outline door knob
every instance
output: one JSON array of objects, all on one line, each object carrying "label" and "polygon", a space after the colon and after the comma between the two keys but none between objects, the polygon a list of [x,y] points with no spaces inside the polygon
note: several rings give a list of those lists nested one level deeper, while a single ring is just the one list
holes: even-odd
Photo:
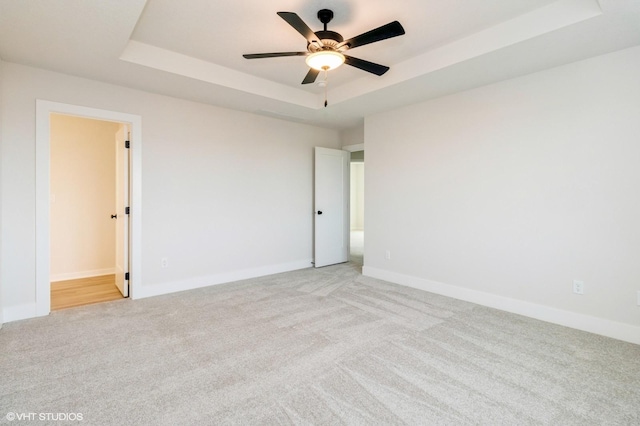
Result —
[{"label": "door knob", "polygon": [[113,219],[117,219],[117,214],[113,215],[111,215],[112,220]]},{"label": "door knob", "polygon": [[322,215],[324,213],[322,211],[318,211],[317,213],[318,215]]}]

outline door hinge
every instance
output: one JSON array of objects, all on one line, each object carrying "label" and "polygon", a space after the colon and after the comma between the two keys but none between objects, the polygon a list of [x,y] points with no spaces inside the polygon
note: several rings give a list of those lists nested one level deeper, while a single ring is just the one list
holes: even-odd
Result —
[{"label": "door hinge", "polygon": [[125,148],[128,148],[126,149],[130,148],[130,142],[131,141],[127,140],[125,142]]},{"label": "door hinge", "polygon": [[129,215],[130,213],[130,207],[125,207],[125,214]]},{"label": "door hinge", "polygon": [[126,274],[125,272],[125,279],[127,282],[130,278],[129,279],[130,275],[128,271]]}]

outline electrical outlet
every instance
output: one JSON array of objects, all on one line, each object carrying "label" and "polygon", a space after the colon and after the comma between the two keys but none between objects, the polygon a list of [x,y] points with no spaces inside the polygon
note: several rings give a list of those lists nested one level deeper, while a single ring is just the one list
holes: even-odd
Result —
[{"label": "electrical outlet", "polygon": [[168,260],[166,257],[161,259],[161,267],[163,268],[167,268],[168,266]]},{"label": "electrical outlet", "polygon": [[580,295],[584,294],[584,283],[583,281],[575,280],[573,282],[573,292],[576,294],[580,294]]},{"label": "electrical outlet", "polygon": [[385,258],[386,260],[390,260],[391,258],[391,254],[390,250],[386,250],[385,253]]}]

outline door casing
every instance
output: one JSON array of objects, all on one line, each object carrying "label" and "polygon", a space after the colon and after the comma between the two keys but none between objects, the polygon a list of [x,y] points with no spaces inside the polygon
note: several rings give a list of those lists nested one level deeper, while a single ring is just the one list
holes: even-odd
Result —
[{"label": "door casing", "polygon": [[50,313],[50,188],[50,115],[54,113],[71,115],[88,118],[129,124],[131,135],[130,162],[130,228],[129,232],[130,262],[129,268],[130,276],[129,284],[131,298],[142,297],[141,285],[142,281],[141,262],[141,177],[142,122],[141,116],[125,113],[42,100],[38,99],[36,103],[36,153],[35,164],[36,168],[35,195],[36,230],[35,253],[35,277],[36,299],[34,316],[44,316]]}]

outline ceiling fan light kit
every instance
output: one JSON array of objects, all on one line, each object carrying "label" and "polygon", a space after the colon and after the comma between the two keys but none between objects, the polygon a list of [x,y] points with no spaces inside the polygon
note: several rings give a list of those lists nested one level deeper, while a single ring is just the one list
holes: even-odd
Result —
[{"label": "ceiling fan light kit", "polygon": [[327,30],[327,25],[332,19],[334,15],[330,9],[322,9],[317,13],[318,18],[324,26],[324,29],[316,32],[312,31],[308,26],[295,12],[277,12],[277,14],[304,37],[307,41],[307,52],[289,52],[248,54],[242,55],[247,59],[269,58],[291,56],[306,56],[305,62],[311,68],[303,80],[302,84],[314,83],[320,71],[327,71],[335,69],[344,63],[373,74],[380,76],[388,71],[389,67],[346,55],[345,51],[361,46],[405,34],[404,28],[399,22],[395,21],[346,40],[337,32]]},{"label": "ceiling fan light kit", "polygon": [[315,52],[306,57],[305,62],[309,67],[319,71],[327,71],[332,70],[338,67],[343,64],[345,60],[345,56],[341,53],[336,51],[330,50],[324,50]]}]

